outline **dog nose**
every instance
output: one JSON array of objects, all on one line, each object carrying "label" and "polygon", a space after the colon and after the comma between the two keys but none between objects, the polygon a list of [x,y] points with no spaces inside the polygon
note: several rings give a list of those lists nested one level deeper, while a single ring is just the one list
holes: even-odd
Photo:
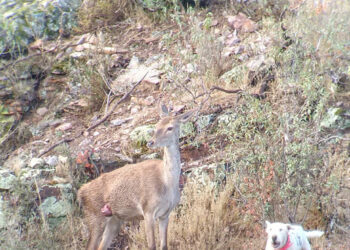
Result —
[{"label": "dog nose", "polygon": [[272,236],[272,239],[274,243],[277,239],[277,236],[273,235],[275,236]]},{"label": "dog nose", "polygon": [[149,148],[153,146],[154,145],[154,141],[152,140],[151,140],[147,143],[147,147],[149,147]]}]

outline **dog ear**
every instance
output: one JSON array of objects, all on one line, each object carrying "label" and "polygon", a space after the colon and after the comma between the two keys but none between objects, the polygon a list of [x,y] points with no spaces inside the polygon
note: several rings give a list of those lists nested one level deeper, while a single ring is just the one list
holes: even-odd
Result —
[{"label": "dog ear", "polygon": [[288,224],[287,223],[287,228],[288,230],[292,230],[292,225]]}]

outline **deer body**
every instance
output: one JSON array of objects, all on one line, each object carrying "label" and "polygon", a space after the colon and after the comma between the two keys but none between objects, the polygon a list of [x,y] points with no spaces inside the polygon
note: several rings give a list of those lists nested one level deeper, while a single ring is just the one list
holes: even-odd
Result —
[{"label": "deer body", "polygon": [[[182,115],[171,117],[167,116],[158,122],[153,139],[148,144],[149,147],[164,147],[164,156],[163,160],[148,160],[135,164],[131,164],[102,175],[96,179],[82,186],[78,192],[78,199],[83,206],[85,218],[89,228],[90,235],[87,249],[91,250],[98,249],[107,249],[114,237],[119,231],[123,221],[138,219],[144,219],[146,228],[147,241],[150,249],[156,249],[154,233],[155,220],[159,220],[159,229],[162,249],[167,249],[167,231],[169,214],[180,200],[179,179],[181,170],[180,153],[178,140],[179,138],[179,125],[190,118],[193,112],[191,111]],[[105,217],[101,212],[101,208],[107,203],[109,204],[113,215],[110,217]]]}]

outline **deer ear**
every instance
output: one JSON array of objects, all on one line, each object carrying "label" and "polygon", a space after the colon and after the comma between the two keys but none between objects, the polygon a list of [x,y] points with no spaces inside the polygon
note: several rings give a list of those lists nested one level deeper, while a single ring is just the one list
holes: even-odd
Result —
[{"label": "deer ear", "polygon": [[176,118],[179,122],[184,123],[188,121],[193,115],[197,110],[192,110],[188,111],[183,114],[176,116]]},{"label": "deer ear", "polygon": [[160,115],[161,117],[165,117],[169,115],[169,111],[165,104],[161,103],[159,109]]}]

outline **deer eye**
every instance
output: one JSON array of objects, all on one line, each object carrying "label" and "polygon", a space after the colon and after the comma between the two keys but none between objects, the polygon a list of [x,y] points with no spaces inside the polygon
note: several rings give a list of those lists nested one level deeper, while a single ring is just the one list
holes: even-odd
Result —
[{"label": "deer eye", "polygon": [[173,129],[173,127],[169,127],[168,126],[167,131],[172,131]]}]

